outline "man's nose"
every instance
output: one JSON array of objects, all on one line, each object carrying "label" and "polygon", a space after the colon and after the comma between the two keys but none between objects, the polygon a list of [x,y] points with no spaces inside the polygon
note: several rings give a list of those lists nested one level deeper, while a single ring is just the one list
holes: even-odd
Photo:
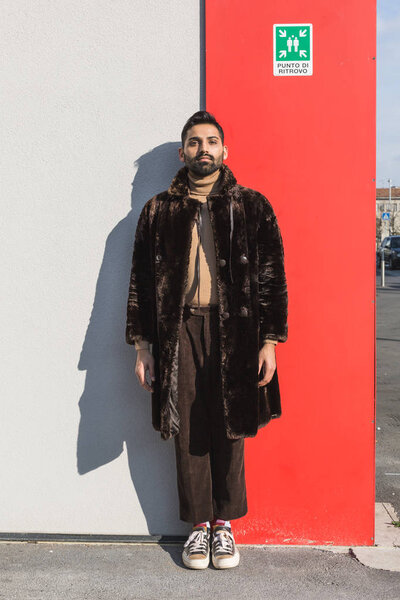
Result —
[{"label": "man's nose", "polygon": [[204,143],[200,143],[199,146],[199,154],[209,154],[209,147],[207,143],[206,142]]}]

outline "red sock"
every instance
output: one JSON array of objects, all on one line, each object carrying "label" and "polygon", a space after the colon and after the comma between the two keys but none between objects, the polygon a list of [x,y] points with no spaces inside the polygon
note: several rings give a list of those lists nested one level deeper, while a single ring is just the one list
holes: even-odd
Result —
[{"label": "red sock", "polygon": [[208,522],[203,522],[196,524],[193,525],[193,528],[200,527],[200,526],[205,527],[210,527],[210,523],[207,521]]},{"label": "red sock", "polygon": [[213,528],[218,525],[222,525],[224,526],[231,527],[231,524],[229,520],[228,521],[220,519],[213,519],[211,522],[211,524],[212,528]]}]

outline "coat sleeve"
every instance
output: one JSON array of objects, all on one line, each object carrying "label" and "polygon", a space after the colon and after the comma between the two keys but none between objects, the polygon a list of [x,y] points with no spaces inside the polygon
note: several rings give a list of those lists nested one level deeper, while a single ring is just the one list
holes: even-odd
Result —
[{"label": "coat sleeve", "polygon": [[152,344],[154,327],[153,318],[154,295],[155,295],[153,271],[151,257],[151,241],[149,215],[150,205],[150,200],[143,207],[138,220],[133,248],[132,262],[129,285],[127,308],[126,331],[126,343],[142,347],[144,346],[138,342],[146,341]]},{"label": "coat sleeve", "polygon": [[257,237],[259,262],[258,280],[259,292],[260,339],[265,340],[266,338],[280,342],[286,342],[288,334],[287,318],[288,314],[288,304],[287,283],[284,262],[284,250],[282,238],[276,216],[269,201],[262,196],[262,208]]}]

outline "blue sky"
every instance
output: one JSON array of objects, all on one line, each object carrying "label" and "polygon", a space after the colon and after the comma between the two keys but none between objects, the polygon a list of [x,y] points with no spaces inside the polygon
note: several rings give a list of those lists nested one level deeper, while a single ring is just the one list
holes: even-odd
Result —
[{"label": "blue sky", "polygon": [[392,185],[400,186],[400,2],[396,0],[377,0],[377,164],[376,183],[377,187],[387,187],[389,176],[392,180]]}]

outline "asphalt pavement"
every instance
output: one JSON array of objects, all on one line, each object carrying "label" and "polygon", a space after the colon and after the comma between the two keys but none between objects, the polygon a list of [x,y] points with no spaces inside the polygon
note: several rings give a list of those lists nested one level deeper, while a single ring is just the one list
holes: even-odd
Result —
[{"label": "asphalt pavement", "polygon": [[194,598],[228,600],[247,598],[269,600],[400,600],[400,573],[364,566],[350,552],[338,553],[318,549],[240,545],[241,561],[237,568],[216,571],[213,566],[201,571],[186,569],[181,562],[181,545],[133,544],[92,544],[18,543],[0,543],[1,580],[0,598],[10,600],[151,600],[178,599],[190,600]]}]

